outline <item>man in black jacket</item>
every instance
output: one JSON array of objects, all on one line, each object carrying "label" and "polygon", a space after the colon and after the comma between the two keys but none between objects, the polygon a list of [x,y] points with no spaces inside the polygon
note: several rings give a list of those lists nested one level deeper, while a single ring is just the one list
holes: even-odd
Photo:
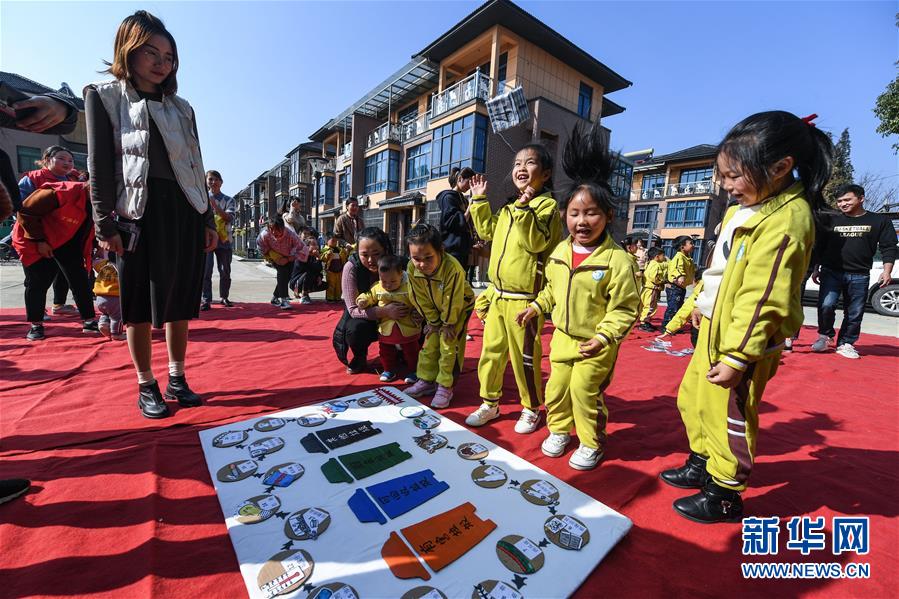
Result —
[{"label": "man in black jacket", "polygon": [[879,246],[883,263],[883,270],[878,283],[882,287],[891,283],[892,271],[897,253],[897,237],[891,221],[885,215],[864,211],[864,190],[860,185],[849,184],[837,189],[837,206],[840,212],[831,217],[830,226],[818,234],[814,259],[816,266],[811,278],[820,285],[818,300],[818,339],[812,346],[812,351],[823,352],[833,344],[836,306],[841,295],[844,301],[844,317],[836,344],[836,352],[845,358],[858,359],[859,355],[854,345],[858,339],[870,284],[869,278],[875,254]]}]

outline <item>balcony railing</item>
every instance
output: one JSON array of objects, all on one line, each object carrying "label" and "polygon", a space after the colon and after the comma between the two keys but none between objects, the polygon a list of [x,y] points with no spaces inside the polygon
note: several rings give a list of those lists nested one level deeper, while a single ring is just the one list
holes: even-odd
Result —
[{"label": "balcony railing", "polygon": [[432,100],[431,119],[435,119],[445,113],[472,100],[479,99],[486,102],[489,98],[492,85],[492,81],[490,77],[481,73],[477,72],[434,95]]},{"label": "balcony railing", "polygon": [[702,195],[714,195],[718,193],[719,189],[718,185],[711,181],[700,181],[698,182],[671,184],[666,186],[643,190],[639,189],[632,190],[631,195],[631,201],[648,200],[656,200],[681,196]]},{"label": "balcony railing", "polygon": [[408,118],[400,122],[401,136],[403,142],[422,134],[428,131],[430,122],[429,114],[427,113],[422,115]]},{"label": "balcony railing", "polygon": [[395,123],[386,122],[377,128],[368,135],[366,142],[366,150],[386,142],[391,141],[402,142],[401,126]]}]

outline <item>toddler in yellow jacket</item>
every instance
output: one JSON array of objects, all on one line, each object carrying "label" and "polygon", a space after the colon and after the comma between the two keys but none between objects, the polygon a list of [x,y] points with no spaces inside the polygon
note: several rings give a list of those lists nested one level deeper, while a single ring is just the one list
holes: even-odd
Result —
[{"label": "toddler in yellow jacket", "polygon": [[667,274],[667,270],[665,262],[665,256],[661,249],[654,247],[647,251],[647,262],[644,269],[642,278],[643,286],[641,294],[641,308],[639,329],[649,332],[657,330],[650,322],[657,308],[659,298],[664,287]]},{"label": "toddler in yellow jacket", "polygon": [[578,126],[572,131],[564,156],[563,167],[574,183],[562,204],[570,237],[559,244],[551,254],[546,266],[546,285],[533,302],[516,317],[521,326],[540,314],[551,310],[554,330],[550,352],[551,374],[545,389],[548,435],[542,446],[543,453],[551,457],[561,457],[569,442],[573,425],[581,444],[568,461],[573,469],[586,470],[594,468],[603,457],[608,416],[603,393],[610,383],[621,342],[637,319],[639,308],[636,266],[630,255],[613,240],[608,229],[614,214],[614,198],[608,183],[611,163],[600,125],[596,124],[584,134]]},{"label": "toddler in yellow jacket", "polygon": [[339,247],[339,240],[333,232],[329,237],[326,245],[321,252],[320,259],[324,269],[327,283],[326,296],[326,301],[341,301],[342,297],[341,280],[343,267],[348,258],[346,249]]},{"label": "toddler in yellow jacket", "polygon": [[106,253],[96,249],[92,265],[96,274],[93,289],[96,300],[96,308],[100,316],[98,320],[98,329],[103,336],[116,340],[122,340],[126,338],[123,327],[120,299],[118,271],[114,263],[104,256]]},{"label": "toddler in yellow jacket", "polygon": [[421,224],[412,228],[407,237],[411,257],[408,269],[413,304],[418,312],[423,316],[425,324],[425,339],[419,355],[417,373],[419,380],[405,392],[414,398],[433,394],[432,408],[448,408],[453,395],[453,386],[463,364],[468,322],[474,303],[474,295],[467,279],[465,270],[456,259],[444,251],[441,232],[431,225]]}]

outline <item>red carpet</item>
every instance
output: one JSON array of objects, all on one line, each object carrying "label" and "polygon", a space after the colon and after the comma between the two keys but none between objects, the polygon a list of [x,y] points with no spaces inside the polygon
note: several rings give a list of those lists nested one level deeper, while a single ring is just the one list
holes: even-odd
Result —
[{"label": "red carpet", "polygon": [[[158,422],[141,418],[136,406],[135,377],[124,343],[83,336],[73,320],[48,322],[46,342],[28,344],[21,311],[0,312],[0,477],[31,477],[35,486],[27,496],[0,506],[2,596],[245,597],[243,583],[197,439],[199,429],[364,390],[378,384],[375,375],[347,376],[333,355],[329,336],[339,315],[336,305],[317,304],[288,312],[257,304],[215,309],[192,326],[188,366],[189,382],[207,399],[205,408],[176,410],[173,417]],[[746,498],[748,516],[781,516],[780,552],[775,556],[743,558],[740,525],[705,526],[688,522],[673,513],[670,502],[686,493],[659,482],[658,471],[684,462],[686,441],[675,404],[676,389],[688,359],[647,352],[640,347],[650,335],[637,332],[624,346],[609,393],[610,435],[606,461],[595,472],[575,473],[564,461],[545,458],[538,449],[545,429],[528,438],[514,434],[514,384],[508,372],[506,415],[481,433],[633,519],[634,528],[583,585],[576,596],[763,596],[888,597],[899,587],[899,526],[896,518],[899,507],[899,409],[896,404],[898,340],[864,334],[858,344],[862,361],[807,353],[813,333],[807,329],[794,354],[787,355],[765,398],[757,463]],[[741,562],[870,562],[870,579],[745,581],[739,568]],[[870,555],[830,554],[831,516],[870,515]],[[786,548],[786,518],[805,514],[826,517],[827,548],[805,557]],[[459,422],[476,406],[480,325],[474,320],[465,369],[448,416]],[[167,360],[161,334],[156,335],[154,367],[164,386]],[[676,338],[676,347],[689,344],[685,335]],[[363,596],[376,596],[376,589],[365,589]]]}]

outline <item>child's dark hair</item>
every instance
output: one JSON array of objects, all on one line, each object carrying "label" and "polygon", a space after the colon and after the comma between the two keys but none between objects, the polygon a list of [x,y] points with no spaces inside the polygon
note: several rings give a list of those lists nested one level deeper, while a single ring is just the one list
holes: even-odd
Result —
[{"label": "child's dark hair", "polygon": [[760,192],[771,184],[769,168],[787,156],[793,157],[794,166],[805,189],[805,195],[818,221],[820,211],[828,206],[822,192],[831,175],[834,149],[833,143],[826,134],[810,123],[811,118],[802,119],[787,111],[769,111],[751,115],[733,127],[718,146],[718,153],[736,165],[753,186]]},{"label": "child's dark hair", "polygon": [[838,187],[834,195],[835,198],[838,198],[848,193],[852,193],[857,196],[855,197],[862,198],[865,196],[865,192],[864,188],[860,185],[854,184],[845,184]]},{"label": "child's dark hair", "polygon": [[380,273],[398,272],[402,273],[405,269],[404,266],[405,266],[404,262],[399,256],[391,255],[385,255],[380,258],[378,262],[378,269]]},{"label": "child's dark hair", "polygon": [[688,235],[682,235],[675,238],[673,243],[674,247],[678,250],[683,249],[687,242],[693,241],[692,237]]},{"label": "child's dark hair", "polygon": [[285,228],[285,223],[282,214],[275,214],[274,216],[270,216],[268,220],[268,224],[276,228]]},{"label": "child's dark hair", "polygon": [[339,239],[338,236],[335,231],[330,231],[327,236],[327,240],[335,239]]},{"label": "child's dark hair", "polygon": [[377,227],[364,227],[359,233],[356,240],[357,242],[357,246],[362,239],[367,239],[375,241],[384,248],[385,255],[390,255],[394,254],[393,247],[389,237],[384,231]]},{"label": "child's dark hair", "polygon": [[663,253],[663,251],[658,247],[652,247],[647,251],[647,255],[648,259],[652,260],[653,259],[657,256]]},{"label": "child's dark hair", "polygon": [[425,245],[431,245],[435,250],[439,252],[443,251],[443,241],[441,233],[436,227],[423,223],[414,226],[407,235],[407,244],[420,246]]},{"label": "child's dark hair", "polygon": [[627,236],[622,240],[621,244],[622,246],[635,245],[637,245],[636,244],[633,237],[631,236]]},{"label": "child's dark hair", "polygon": [[563,170],[572,182],[559,205],[561,210],[565,211],[569,203],[576,193],[583,192],[589,194],[602,211],[607,214],[609,221],[613,220],[615,204],[614,195],[608,182],[612,169],[612,163],[606,140],[606,136],[597,120],[588,131],[584,131],[580,124],[576,124],[569,137],[563,152],[562,163]]},{"label": "child's dark hair", "polygon": [[465,167],[460,169],[459,167],[452,167],[448,180],[451,187],[454,188],[459,180],[460,179],[470,179],[475,173],[475,171],[469,167]]},{"label": "child's dark hair", "polygon": [[[524,145],[518,153],[528,150],[533,151],[536,155],[541,168],[552,172],[554,161],[552,154],[546,146],[540,143],[535,142]],[[552,175],[543,182],[543,190],[552,190],[553,188]]]}]

